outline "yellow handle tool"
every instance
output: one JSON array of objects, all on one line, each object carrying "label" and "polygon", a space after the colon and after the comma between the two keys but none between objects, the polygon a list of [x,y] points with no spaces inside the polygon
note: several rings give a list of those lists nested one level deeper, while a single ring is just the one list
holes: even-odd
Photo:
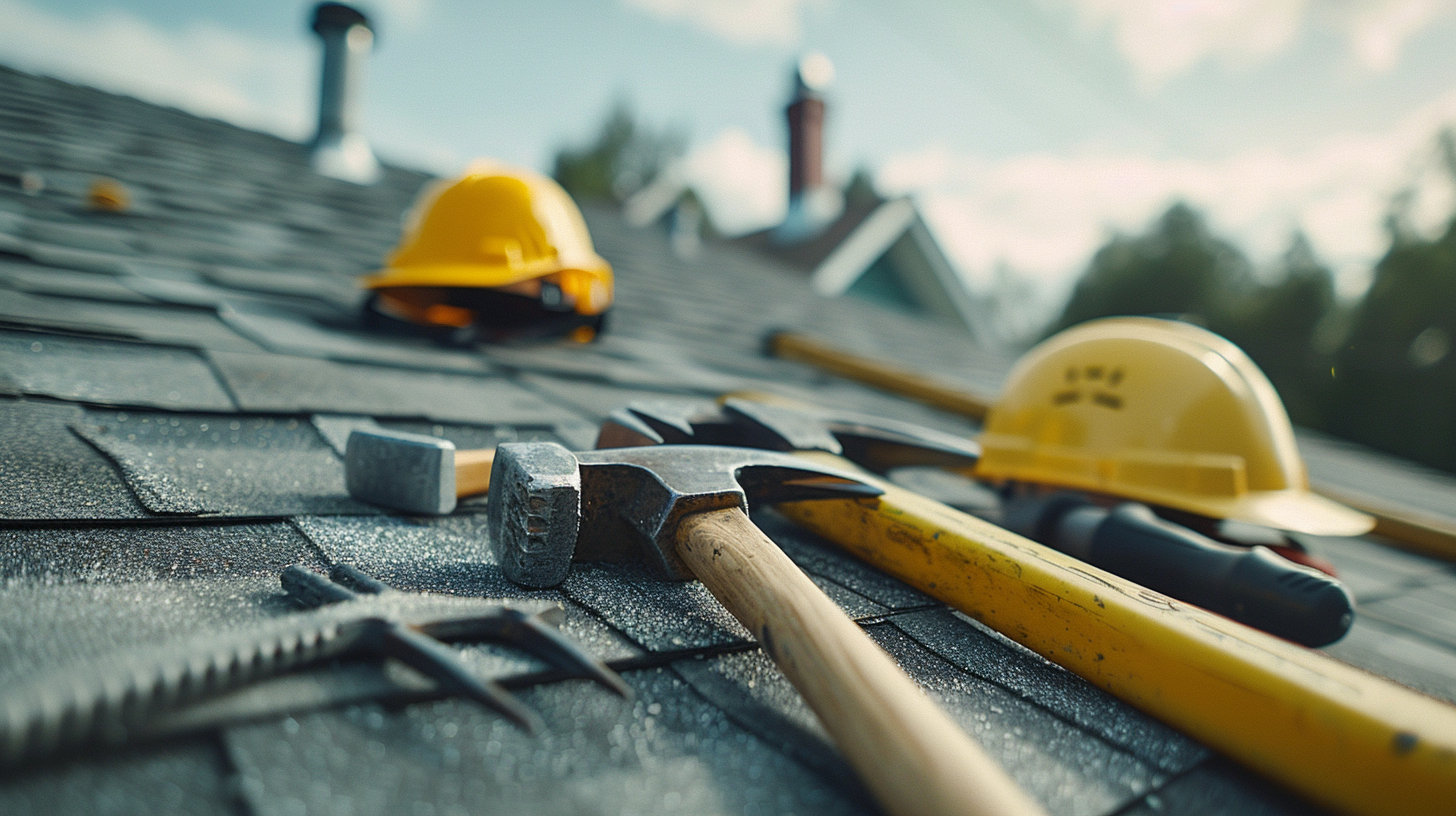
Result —
[{"label": "yellow handle tool", "polygon": [[781,513],[862,559],[975,618],[1118,697],[1267,776],[1331,808],[1350,814],[1450,814],[1456,799],[1456,708],[1345,664],[1156,593],[978,519],[888,483],[873,482],[886,491],[879,499],[780,504]]}]

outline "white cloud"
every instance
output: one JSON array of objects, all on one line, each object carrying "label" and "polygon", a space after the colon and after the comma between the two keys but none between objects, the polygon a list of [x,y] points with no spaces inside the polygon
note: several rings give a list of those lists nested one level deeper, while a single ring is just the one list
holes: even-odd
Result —
[{"label": "white cloud", "polygon": [[1359,278],[1389,245],[1382,221],[1393,195],[1409,184],[1418,183],[1410,217],[1416,228],[1441,228],[1454,211],[1450,185],[1434,159],[1433,138],[1440,127],[1456,118],[1456,93],[1452,93],[1381,133],[1337,136],[1301,152],[1253,150],[1215,161],[1104,153],[1073,155],[1031,154],[995,161],[933,147],[895,157],[882,166],[876,182],[888,193],[917,193],[927,218],[947,249],[978,289],[988,287],[999,264],[1036,279],[1053,298],[1064,293],[1111,231],[1140,232],[1174,200],[1184,199],[1208,213],[1215,231],[1237,242],[1256,263],[1269,263],[1286,248],[1292,229],[1304,229],[1322,257],[1342,274]]},{"label": "white cloud", "polygon": [[156,102],[297,138],[308,135],[318,60],[307,42],[289,43],[264,40],[208,24],[196,23],[175,32],[165,31],[125,11],[109,10],[85,18],[72,18],[16,0],[0,0],[0,60],[13,66],[137,96]]},{"label": "white cloud", "polygon": [[800,40],[803,14],[808,7],[823,5],[824,0],[625,0],[627,5],[666,20],[685,21],[737,45],[773,44],[778,45],[795,45]]},{"label": "white cloud", "polygon": [[1456,0],[1343,0],[1320,2],[1313,0],[1064,0],[1075,6],[1085,26],[1094,31],[1110,29],[1116,47],[1147,89],[1155,89],[1206,59],[1215,59],[1232,68],[1248,68],[1275,57],[1290,48],[1311,28],[1331,29],[1346,40],[1353,59],[1368,71],[1383,72],[1394,68],[1408,39],[1442,16],[1456,10]]},{"label": "white cloud", "polygon": [[787,157],[782,150],[758,145],[743,129],[731,128],[721,132],[711,140],[694,148],[685,160],[685,177],[703,199],[716,228],[727,234],[738,234],[775,225],[784,218],[787,196]]},{"label": "white cloud", "polygon": [[1352,52],[1361,64],[1372,71],[1387,72],[1395,66],[1406,41],[1442,15],[1451,12],[1456,4],[1448,0],[1366,0],[1366,2],[1347,2],[1336,4],[1325,11],[1332,14],[1348,38]]}]

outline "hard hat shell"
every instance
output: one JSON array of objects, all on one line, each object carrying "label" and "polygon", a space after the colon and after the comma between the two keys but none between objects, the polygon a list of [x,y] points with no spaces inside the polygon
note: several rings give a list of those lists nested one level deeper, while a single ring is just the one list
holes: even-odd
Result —
[{"label": "hard hat shell", "polygon": [[987,416],[976,474],[987,479],[1023,481],[1081,489],[1147,502],[1215,518],[1234,519],[1277,528],[1320,535],[1359,535],[1372,529],[1373,519],[1311,492],[1289,418],[1273,386],[1244,351],[1222,337],[1189,324],[1150,318],[1112,318],[1088,322],[1058,333],[1032,349],[1014,366],[1001,396]]},{"label": "hard hat shell", "polygon": [[610,264],[595,253],[587,227],[574,201],[555,181],[534,171],[481,162],[459,179],[443,182],[425,193],[408,218],[401,242],[384,269],[363,281],[363,286],[373,290],[435,288],[503,288],[542,278],[553,281],[578,314],[593,315],[604,313],[613,301],[613,279]]}]

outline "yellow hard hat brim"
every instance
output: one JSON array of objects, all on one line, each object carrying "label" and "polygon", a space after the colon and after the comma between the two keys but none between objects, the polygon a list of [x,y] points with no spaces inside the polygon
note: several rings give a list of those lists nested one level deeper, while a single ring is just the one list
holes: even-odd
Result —
[{"label": "yellow hard hat brim", "polygon": [[1092,477],[1079,479],[1069,474],[1049,478],[1044,472],[1013,468],[991,478],[1020,480],[1089,491],[1171,508],[1213,518],[1236,520],[1287,531],[1324,536],[1358,536],[1369,532],[1375,525],[1374,518],[1307,490],[1294,488],[1270,491],[1251,491],[1227,496],[1197,495],[1184,490],[1162,489],[1148,485],[1103,480]]},{"label": "yellow hard hat brim", "polygon": [[1187,508],[1203,514],[1248,522],[1287,531],[1324,536],[1357,536],[1370,532],[1375,526],[1375,518],[1314,493],[1300,490],[1253,492],[1230,502],[1226,509],[1220,509],[1215,501],[1202,511],[1195,508]]},{"label": "yellow hard hat brim", "polygon": [[368,289],[403,287],[476,288],[495,288],[534,279],[560,270],[560,265],[553,263],[525,266],[494,266],[463,264],[425,264],[386,268],[361,280],[361,285]]},{"label": "yellow hard hat brim", "polygon": [[1241,521],[1287,531],[1324,536],[1361,536],[1374,528],[1375,519],[1317,494],[1302,490],[1290,489],[1277,491],[1257,491],[1234,497],[1197,497],[1148,491],[1143,495],[1129,495],[1135,491],[1119,490],[1120,494],[1139,500],[1210,517]]},{"label": "yellow hard hat brim", "polygon": [[584,264],[563,265],[558,262],[496,267],[480,264],[413,264],[406,267],[390,267],[363,278],[359,284],[366,289],[391,289],[404,286],[445,287],[452,289],[493,289],[575,268],[598,274],[608,274],[612,268],[604,259],[597,258]]}]

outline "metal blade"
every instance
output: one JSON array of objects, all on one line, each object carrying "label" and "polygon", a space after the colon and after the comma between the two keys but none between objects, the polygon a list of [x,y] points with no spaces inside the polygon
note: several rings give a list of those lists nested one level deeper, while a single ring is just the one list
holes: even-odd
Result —
[{"label": "metal blade", "polygon": [[438,682],[442,689],[454,694],[471,698],[507,717],[529,733],[536,733],[542,726],[539,717],[503,687],[494,682],[478,679],[461,661],[456,652],[438,641],[422,633],[401,625],[394,625],[384,631],[380,646],[382,653],[397,659]]},{"label": "metal blade", "polygon": [[301,565],[292,565],[284,569],[280,577],[280,582],[284,590],[295,603],[306,608],[316,608],[330,604],[356,599],[358,594]]},{"label": "metal blade", "polygon": [[517,609],[504,608],[497,614],[475,618],[438,622],[416,628],[432,637],[450,642],[483,641],[497,642],[517,648],[543,660],[554,668],[571,676],[594,681],[624,698],[630,698],[632,693],[620,676],[555,628],[549,619],[560,614],[560,609],[552,608],[531,616]]},{"label": "metal blade", "polygon": [[125,651],[83,667],[75,667],[22,686],[7,688],[0,696],[0,767],[11,767],[38,760],[58,752],[95,744],[116,745],[147,732],[149,723],[159,715],[221,692],[312,663],[334,659],[359,650],[371,637],[369,620],[341,624],[334,620],[316,617],[217,642],[216,638],[139,654]]},{"label": "metal blade", "polygon": [[375,595],[382,594],[394,591],[392,587],[348,564],[337,564],[332,569],[329,576],[332,581],[360,593]]}]

